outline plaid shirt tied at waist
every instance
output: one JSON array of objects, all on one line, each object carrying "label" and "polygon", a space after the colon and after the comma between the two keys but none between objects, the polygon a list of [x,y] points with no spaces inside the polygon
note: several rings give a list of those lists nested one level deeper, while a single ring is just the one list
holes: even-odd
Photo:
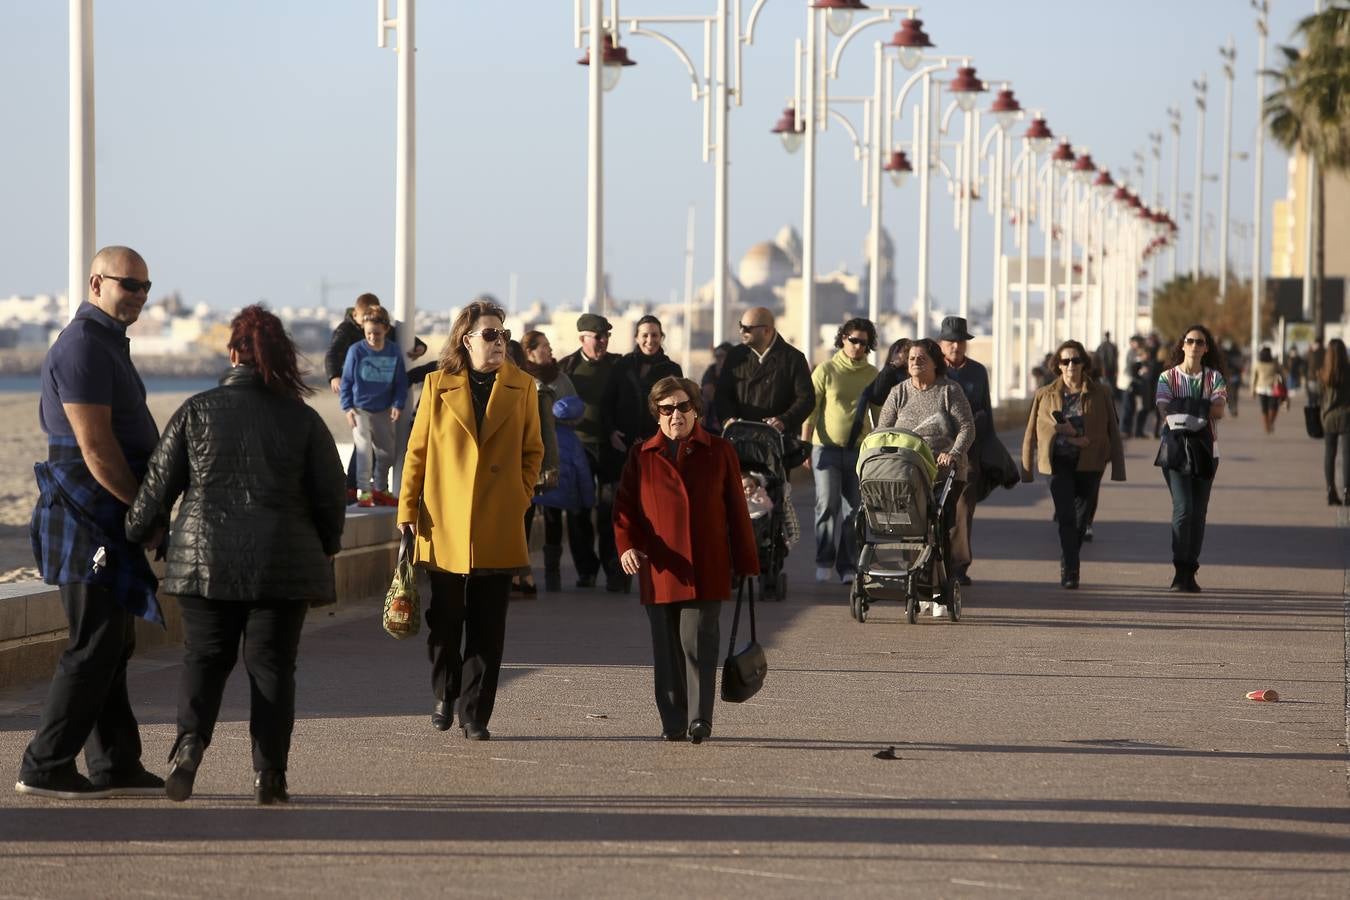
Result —
[{"label": "plaid shirt tied at waist", "polygon": [[[30,536],[37,565],[46,584],[88,583],[108,589],[126,610],[136,616],[163,625],[164,620],[156,594],[158,581],[142,548],[126,540],[124,520],[128,508],[94,480],[73,437],[49,436],[49,459],[34,464],[39,497],[30,522]],[[144,475],[149,457],[128,458],[128,464],[139,479]]]}]

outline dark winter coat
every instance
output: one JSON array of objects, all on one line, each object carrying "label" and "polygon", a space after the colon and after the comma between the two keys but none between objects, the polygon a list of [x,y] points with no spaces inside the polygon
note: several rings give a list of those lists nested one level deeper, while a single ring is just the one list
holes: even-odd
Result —
[{"label": "dark winter coat", "polygon": [[774,416],[786,423],[785,434],[797,435],[815,406],[815,393],[811,378],[811,370],[804,355],[778,335],[761,362],[749,346],[744,344],[730,351],[718,383],[715,400],[719,417],[724,422],[731,418],[763,421]]},{"label": "dark winter coat", "polygon": [[[664,377],[683,377],[682,368],[662,351],[649,357],[639,350],[635,350],[619,358],[615,364],[606,387],[606,396],[602,406],[606,433],[621,432],[626,446],[630,447],[647,439],[657,432],[657,423],[650,413],[648,400],[652,387]],[[645,375],[642,370],[645,365],[647,369]]]},{"label": "dark winter coat", "polygon": [[642,604],[661,604],[695,600],[725,600],[731,597],[731,575],[753,575],[759,572],[756,544],[746,505],[737,455],[731,444],[696,425],[673,463],[667,456],[667,439],[661,432],[630,450],[615,500],[613,517],[617,552],[621,555],[631,548],[642,552],[648,558],[640,570],[640,591]]},{"label": "dark winter coat", "polygon": [[165,522],[175,502],[182,497],[169,544],[166,576],[160,586],[165,593],[236,602],[279,601],[325,604],[336,600],[331,556],[340,550],[346,512],[345,473],[331,434],[318,413],[302,402],[269,391],[253,367],[237,366],[223,377],[219,387],[191,397],[170,420],[149,462],[148,472],[126,517],[127,538],[140,544]]},{"label": "dark winter coat", "polygon": [[1342,434],[1350,432],[1350,371],[1343,369],[1338,383],[1325,385],[1322,400],[1322,420],[1324,432],[1328,434]]},{"label": "dark winter coat", "polygon": [[[354,319],[354,308],[348,308],[342,320],[334,330],[330,342],[330,346],[325,355],[324,364],[326,376],[329,381],[342,376],[344,365],[349,348],[354,344],[364,339],[363,326]],[[412,378],[414,369],[409,371],[410,381],[418,384],[425,376],[425,367],[419,367],[418,377]],[[396,325],[388,334],[387,340],[393,344],[398,342]],[[426,344],[415,337],[414,346],[426,350]],[[427,365],[434,368],[437,363],[432,363]]]},{"label": "dark winter coat", "polygon": [[595,505],[595,489],[588,456],[573,427],[561,423],[579,418],[584,410],[584,404],[579,395],[572,394],[553,402],[551,413],[554,419],[557,445],[559,479],[556,486],[535,496],[533,502],[537,505],[568,510],[589,509]]}]

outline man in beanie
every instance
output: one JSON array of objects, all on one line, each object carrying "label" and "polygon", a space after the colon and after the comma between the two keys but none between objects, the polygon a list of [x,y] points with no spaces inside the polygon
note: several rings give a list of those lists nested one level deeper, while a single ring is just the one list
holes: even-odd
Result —
[{"label": "man in beanie", "polygon": [[962,586],[972,582],[967,573],[973,557],[972,548],[973,515],[982,491],[981,449],[984,442],[993,438],[991,393],[987,369],[982,364],[966,356],[967,343],[973,336],[968,332],[966,318],[950,316],[943,319],[938,340],[947,365],[947,377],[961,386],[970,404],[976,428],[976,439],[968,451],[968,474],[964,488],[957,500],[951,543],[954,572]]},{"label": "man in beanie", "polygon": [[607,590],[618,592],[626,589],[627,580],[619,564],[612,524],[612,508],[615,491],[624,459],[611,445],[604,431],[603,401],[617,357],[607,350],[612,328],[607,318],[593,313],[585,313],[577,319],[580,348],[559,360],[559,368],[569,376],[584,404],[584,417],[575,430],[587,454],[597,485],[594,522],[586,515],[567,516],[568,539],[578,576],[577,587],[593,587],[600,569],[605,571]]}]

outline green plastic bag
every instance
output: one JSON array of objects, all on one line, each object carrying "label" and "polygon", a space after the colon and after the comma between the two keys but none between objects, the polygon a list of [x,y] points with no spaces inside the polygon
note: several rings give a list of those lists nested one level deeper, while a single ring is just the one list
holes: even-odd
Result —
[{"label": "green plastic bag", "polygon": [[412,562],[413,535],[410,531],[405,533],[401,541],[394,577],[385,597],[383,613],[383,628],[392,638],[401,639],[416,636],[420,627],[420,607],[416,575]]}]

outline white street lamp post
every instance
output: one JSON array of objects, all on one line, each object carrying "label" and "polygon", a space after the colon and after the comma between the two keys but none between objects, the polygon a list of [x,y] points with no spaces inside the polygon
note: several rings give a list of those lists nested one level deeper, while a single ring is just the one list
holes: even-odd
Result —
[{"label": "white street lamp post", "polygon": [[88,290],[90,264],[95,253],[96,198],[95,185],[95,125],[93,0],[69,0],[69,134],[68,289],[67,302],[69,314],[73,317]]},{"label": "white street lamp post", "polygon": [[[1170,208],[1174,216],[1180,216],[1180,167],[1181,145],[1181,123],[1182,113],[1178,107],[1169,107],[1168,113],[1172,135],[1173,148]],[[1170,279],[1175,280],[1178,276],[1178,258],[1180,250],[1179,241],[1174,241],[1169,252],[1170,266]]]},{"label": "white street lamp post", "polygon": [[[604,64],[592,67],[590,89],[591,105],[589,166],[593,188],[589,194],[591,232],[588,242],[588,304],[599,297],[603,315],[605,299],[601,243],[603,239],[602,178],[601,91],[615,88],[622,68],[635,64],[618,43],[618,28],[627,24],[629,36],[649,37],[670,49],[686,67],[692,81],[692,100],[704,103],[702,150],[703,161],[712,161],[714,167],[712,344],[724,342],[729,275],[728,259],[729,177],[729,112],[732,95],[741,104],[740,58],[741,44],[752,44],[755,22],[767,0],[757,0],[750,11],[745,31],[741,32],[740,0],[735,0],[735,12],[731,12],[731,0],[716,0],[716,12],[711,15],[661,15],[620,17],[617,2],[612,0],[609,21],[602,19],[602,0],[591,0],[589,27],[591,50],[584,63],[599,58]],[[663,32],[652,29],[650,25],[701,25],[705,39],[702,75],[681,45]],[[574,13],[578,42],[583,34],[581,0],[577,0]],[[686,332],[692,336],[693,320],[685,322]],[[597,90],[597,74],[601,80]]]},{"label": "white street lamp post", "polygon": [[1261,308],[1264,298],[1263,269],[1263,225],[1264,205],[1263,182],[1263,163],[1265,136],[1264,95],[1264,73],[1266,66],[1266,56],[1268,28],[1268,3],[1264,0],[1253,0],[1253,5],[1258,13],[1256,25],[1258,34],[1257,97],[1257,120],[1254,150],[1255,188],[1252,246],[1251,325],[1250,349],[1253,354],[1257,352],[1261,339]]},{"label": "white street lamp post", "polygon": [[387,47],[387,31],[393,27],[396,37],[397,70],[395,255],[394,266],[394,320],[405,325],[399,332],[399,344],[405,354],[413,348],[415,333],[415,135],[415,45],[414,29],[415,0],[397,0],[397,16],[392,19],[388,16],[388,0],[377,0],[378,26],[378,46]]},{"label": "white street lamp post", "polygon": [[1223,62],[1223,71],[1225,79],[1225,107],[1223,155],[1221,173],[1221,207],[1219,227],[1219,286],[1217,302],[1221,304],[1226,301],[1229,267],[1228,245],[1229,239],[1229,211],[1231,176],[1233,94],[1236,51],[1233,40],[1230,34],[1228,45],[1219,51]]},{"label": "white street lamp post", "polygon": [[1197,282],[1202,274],[1202,247],[1204,151],[1206,100],[1208,86],[1207,76],[1203,75],[1192,83],[1196,92],[1197,122],[1197,130],[1195,180],[1193,218],[1192,275]]},{"label": "white street lamp post", "polygon": [[994,223],[993,244],[993,308],[992,312],[994,385],[992,392],[996,403],[1009,394],[1009,378],[1006,370],[1009,351],[1008,338],[1010,331],[1008,325],[1007,290],[1004,261],[1005,201],[1009,136],[1000,126],[996,131],[997,150],[994,161],[995,169],[993,176],[993,219]]},{"label": "white street lamp post", "polygon": [[602,100],[604,88],[604,64],[595,64],[605,60],[605,32],[603,14],[603,0],[589,0],[590,29],[590,65],[588,69],[588,103],[587,227],[586,279],[582,310],[589,312],[594,304],[602,317],[606,314],[606,297],[603,252],[603,159]]}]

